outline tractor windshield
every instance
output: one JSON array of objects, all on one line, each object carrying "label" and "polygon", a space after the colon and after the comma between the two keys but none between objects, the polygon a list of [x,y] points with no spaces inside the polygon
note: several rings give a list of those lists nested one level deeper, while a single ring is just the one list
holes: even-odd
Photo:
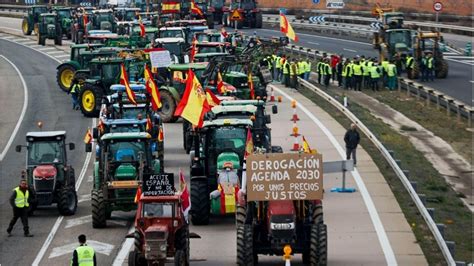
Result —
[{"label": "tractor windshield", "polygon": [[95,16],[97,16],[96,19],[98,23],[105,21],[113,21],[113,18],[111,13],[100,13]]},{"label": "tractor windshield", "polygon": [[247,130],[245,128],[237,127],[219,127],[212,131],[210,139],[210,143],[209,148],[211,150],[216,150],[216,155],[224,151],[228,151],[230,150],[235,151],[239,154],[243,154],[245,146]]},{"label": "tractor windshield", "polygon": [[182,30],[162,30],[164,31],[160,31],[160,38],[185,38],[184,34]]},{"label": "tractor windshield", "polygon": [[64,160],[62,152],[62,148],[59,142],[55,141],[38,141],[29,143],[28,150],[28,165],[50,164],[53,163],[60,163],[64,162]]},{"label": "tractor windshield", "polygon": [[220,53],[224,52],[224,50],[222,46],[208,46],[202,45],[204,46],[198,46],[198,53]]},{"label": "tractor windshield", "polygon": [[222,8],[224,5],[225,0],[211,0],[210,2],[210,6],[214,7],[215,8]]},{"label": "tractor windshield", "polygon": [[111,162],[134,162],[139,160],[138,156],[140,152],[146,151],[145,146],[145,140],[137,139],[132,141],[123,141],[111,140],[109,146],[110,150]]},{"label": "tractor windshield", "polygon": [[134,11],[126,11],[124,19],[126,21],[131,21],[135,20],[136,14],[135,16],[136,11],[132,10]]},{"label": "tractor windshield", "polygon": [[249,10],[257,8],[256,7],[256,5],[254,0],[242,0],[241,4],[241,8],[246,9],[244,10]]},{"label": "tractor windshield", "polygon": [[144,203],[143,206],[143,216],[146,217],[150,218],[159,217],[163,217],[170,218],[175,216],[175,211],[174,204],[172,203],[159,203],[154,202],[150,203]]},{"label": "tractor windshield", "polygon": [[392,47],[396,47],[398,43],[399,44],[403,44],[407,46],[406,47],[410,48],[411,46],[411,36],[410,31],[391,31],[388,38],[389,44]]},{"label": "tractor windshield", "polygon": [[113,79],[117,78],[120,74],[120,64],[103,64],[102,67],[102,72],[104,79]]},{"label": "tractor windshield", "polygon": [[124,108],[122,109],[123,113],[122,119],[137,119],[139,114],[143,115],[142,116],[142,117],[146,117],[146,113],[145,109],[141,108]]},{"label": "tractor windshield", "polygon": [[170,52],[170,54],[175,54],[173,55],[180,56],[182,54],[181,43],[162,43],[162,47]]},{"label": "tractor windshield", "polygon": [[60,10],[58,11],[57,12],[58,16],[62,18],[71,18],[71,14],[69,10]]},{"label": "tractor windshield", "polygon": [[48,16],[44,17],[44,24],[55,24],[55,17],[53,16]]}]

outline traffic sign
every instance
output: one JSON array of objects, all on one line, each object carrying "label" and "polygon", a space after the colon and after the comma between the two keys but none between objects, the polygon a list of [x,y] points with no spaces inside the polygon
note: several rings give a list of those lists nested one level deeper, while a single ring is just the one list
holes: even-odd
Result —
[{"label": "traffic sign", "polygon": [[443,7],[443,4],[440,2],[435,2],[433,5],[433,7],[434,11],[438,12],[442,11]]},{"label": "traffic sign", "polygon": [[325,21],[325,17],[323,16],[313,16],[309,18],[309,21],[312,23],[324,23]]},{"label": "traffic sign", "polygon": [[314,5],[315,4],[319,4],[320,2],[320,0],[313,0]]},{"label": "traffic sign", "polygon": [[243,18],[241,14],[238,10],[234,10],[232,13],[231,17],[230,18],[231,21],[239,21],[243,20]]},{"label": "traffic sign", "polygon": [[341,0],[327,0],[326,4],[326,8],[333,9],[340,9],[344,8],[345,5],[343,1]]},{"label": "traffic sign", "polygon": [[376,30],[380,30],[383,26],[384,25],[380,22],[378,21],[376,22],[372,22],[370,25],[372,29]]}]

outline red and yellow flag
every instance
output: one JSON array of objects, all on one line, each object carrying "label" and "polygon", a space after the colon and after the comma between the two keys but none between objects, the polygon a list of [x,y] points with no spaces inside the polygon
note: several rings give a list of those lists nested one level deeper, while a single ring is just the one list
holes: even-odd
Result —
[{"label": "red and yellow flag", "polygon": [[91,130],[88,128],[84,137],[84,143],[86,144],[90,144],[92,141],[92,137]]},{"label": "red and yellow flag", "polygon": [[302,136],[303,142],[303,152],[306,153],[313,154],[317,153],[317,150],[315,149],[311,149],[308,142],[307,141],[304,136]]},{"label": "red and yellow flag", "polygon": [[159,142],[163,142],[164,138],[164,134],[162,126],[161,125],[159,129],[158,140]]},{"label": "red and yellow flag", "polygon": [[228,34],[225,28],[224,27],[223,25],[221,28],[221,32],[220,32],[222,37],[225,38],[229,37],[228,36]]},{"label": "red and yellow flag", "polygon": [[181,194],[180,197],[182,202],[181,205],[181,210],[187,222],[188,218],[188,214],[191,207],[191,203],[190,194],[185,180],[184,175],[181,169],[179,174],[180,176],[180,183],[179,181],[180,186],[180,190]]},{"label": "red and yellow flag", "polygon": [[145,80],[146,89],[151,98],[152,110],[157,111],[162,105],[160,98],[159,89],[147,64],[145,64],[144,78]]},{"label": "red and yellow flag", "polygon": [[138,186],[134,200],[134,203],[138,203],[139,199],[140,200],[142,192],[141,187],[142,186]]},{"label": "red and yellow flag", "polygon": [[244,161],[250,154],[253,154],[254,150],[253,140],[252,135],[250,128],[251,127],[248,127],[247,136],[245,147]]},{"label": "red and yellow flag", "polygon": [[217,91],[222,95],[226,93],[227,91],[227,89],[224,83],[220,70],[218,70],[217,77]]},{"label": "red and yellow flag", "polygon": [[135,99],[135,94],[131,88],[130,87],[128,76],[126,71],[125,68],[124,64],[121,64],[121,68],[120,83],[121,84],[125,86],[125,89],[128,99],[132,104],[137,105],[137,103]]},{"label": "red and yellow flag", "polygon": [[249,71],[248,76],[248,84],[250,91],[250,97],[251,99],[255,99],[255,92],[254,85],[252,77],[252,75],[251,71]]},{"label": "red and yellow flag", "polygon": [[295,42],[298,42],[298,37],[292,27],[285,15],[282,13],[280,13],[280,28],[281,32],[285,34],[287,37]]},{"label": "red and yellow flag", "polygon": [[146,33],[144,24],[143,23],[140,15],[139,14],[139,19],[140,35],[141,37],[145,37]]},{"label": "red and yellow flag", "polygon": [[188,71],[185,91],[182,98],[177,107],[175,112],[175,116],[181,116],[195,126],[202,127],[204,115],[206,112],[210,111],[210,107],[207,101],[206,93],[204,91],[198,79],[190,68]]},{"label": "red and yellow flag", "polygon": [[179,13],[180,11],[180,4],[177,0],[177,2],[173,2],[163,3],[161,5],[161,10],[163,14],[172,13]]},{"label": "red and yellow flag", "polygon": [[221,102],[211,90],[207,88],[206,91],[206,95],[209,106],[212,107],[219,105],[220,105],[220,101]]},{"label": "red and yellow flag", "polygon": [[152,127],[152,122],[149,116],[147,116],[146,125],[146,131],[151,131]]},{"label": "red and yellow flag", "polygon": [[199,15],[200,17],[204,17],[203,11],[200,9],[198,5],[197,6],[194,0],[192,0],[191,3],[191,9],[192,13]]}]

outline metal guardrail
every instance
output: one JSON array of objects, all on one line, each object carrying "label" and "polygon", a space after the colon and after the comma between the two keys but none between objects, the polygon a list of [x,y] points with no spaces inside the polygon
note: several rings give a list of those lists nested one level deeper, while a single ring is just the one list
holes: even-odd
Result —
[{"label": "metal guardrail", "polygon": [[409,194],[429,228],[435,239],[448,265],[457,265],[438,227],[407,177],[396,161],[394,159],[389,152],[371,131],[348,109],[332,97],[314,85],[307,81],[300,78],[298,78],[300,86],[303,86],[309,89],[330,103],[336,108],[347,116],[353,123],[357,124],[358,128],[366,135],[381,153],[386,160],[390,165],[398,177]]}]

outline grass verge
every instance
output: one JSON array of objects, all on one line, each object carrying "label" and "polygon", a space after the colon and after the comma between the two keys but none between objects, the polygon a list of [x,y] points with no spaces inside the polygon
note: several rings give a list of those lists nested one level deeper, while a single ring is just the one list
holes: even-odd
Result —
[{"label": "grass verge", "polygon": [[[455,260],[471,262],[473,253],[472,220],[472,213],[466,208],[457,195],[449,186],[426,158],[410,142],[407,137],[400,135],[381,120],[372,116],[368,110],[352,102],[351,110],[377,137],[387,148],[393,150],[396,158],[402,160],[402,169],[410,171],[410,180],[417,182],[418,193],[427,195],[427,207],[436,209],[434,219],[437,223],[446,223],[445,239],[456,242],[455,255]],[[407,220],[412,227],[414,234],[424,253],[429,265],[444,265],[444,259],[438,247],[436,242],[406,190],[392,169],[374,145],[366,138],[362,138],[361,144],[375,162],[391,188]],[[342,126],[349,127],[350,121],[347,117],[323,99],[311,91],[303,88],[300,92],[335,118]]]}]

